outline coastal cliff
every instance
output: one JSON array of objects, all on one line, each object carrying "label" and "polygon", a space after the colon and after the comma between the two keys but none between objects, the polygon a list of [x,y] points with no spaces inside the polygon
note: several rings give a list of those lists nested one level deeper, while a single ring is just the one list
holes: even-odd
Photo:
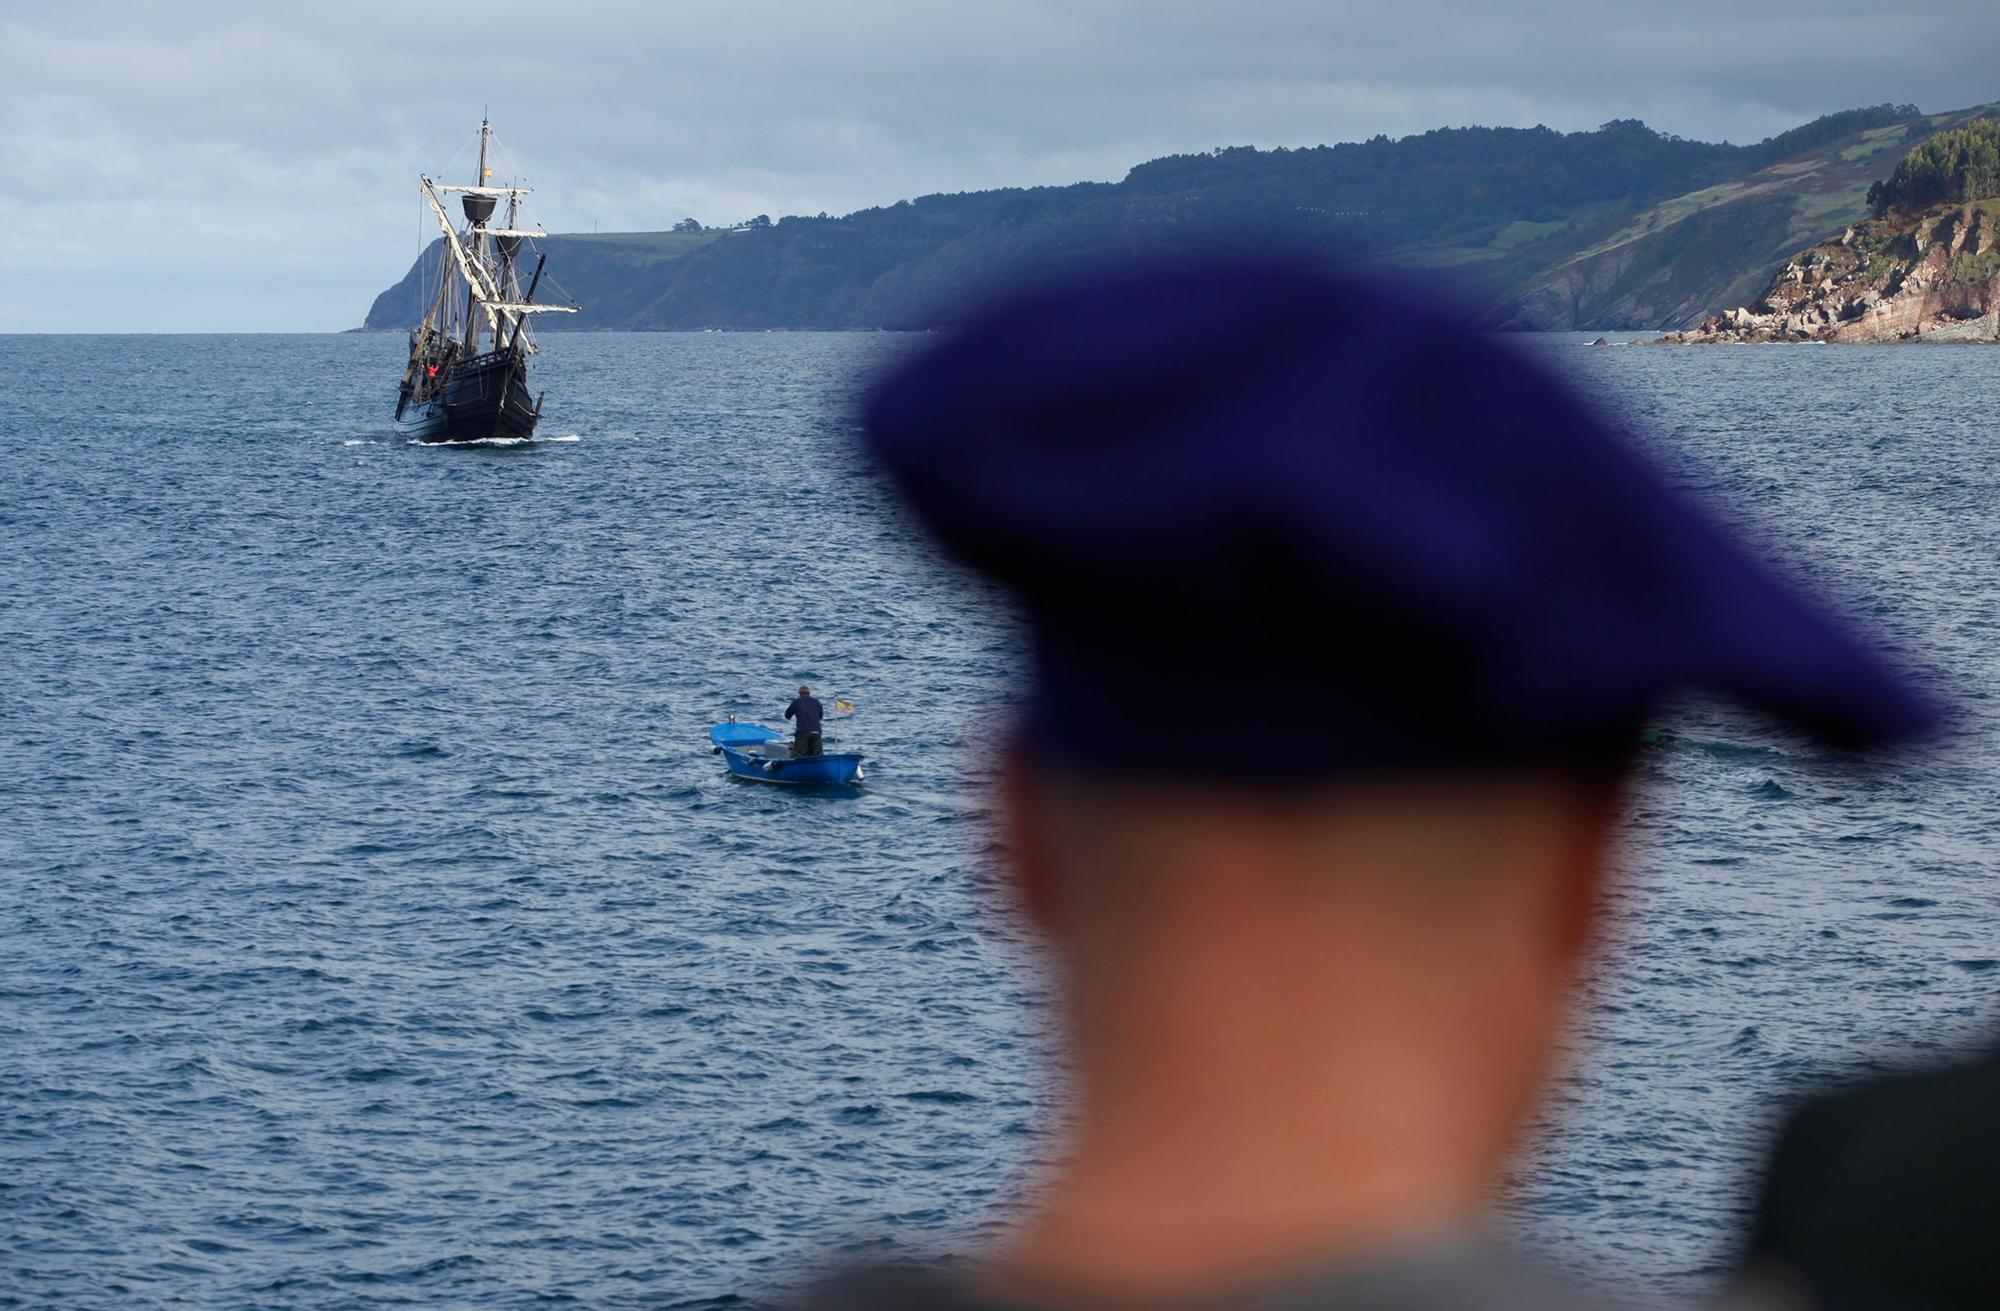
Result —
[{"label": "coastal cliff", "polygon": [[1961,204],[1944,204],[1912,214],[1897,213],[1851,226],[1837,238],[1809,248],[1785,263],[1755,304],[1709,316],[1697,327],[1657,339],[1663,344],[1795,342],[2000,341],[2000,198]]},{"label": "coastal cliff", "polygon": [[1889,177],[1870,187],[1866,200],[1874,216],[1786,261],[1755,304],[1707,317],[1698,327],[1659,339],[1663,343],[2000,341],[2000,185],[2000,123],[1979,119],[1935,135],[1907,153]]}]

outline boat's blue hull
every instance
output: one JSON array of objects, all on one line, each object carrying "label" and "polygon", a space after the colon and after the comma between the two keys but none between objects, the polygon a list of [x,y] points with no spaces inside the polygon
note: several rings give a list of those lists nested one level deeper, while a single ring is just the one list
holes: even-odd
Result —
[{"label": "boat's blue hull", "polygon": [[763,759],[726,746],[717,748],[731,773],[739,777],[761,782],[797,784],[852,784],[863,779],[862,758],[859,754],[844,753],[782,759]]},{"label": "boat's blue hull", "polygon": [[738,777],[761,782],[800,785],[853,785],[863,781],[862,756],[855,753],[838,753],[793,757],[780,732],[762,725],[732,721],[714,726],[710,734],[713,751],[723,757],[729,771]]}]

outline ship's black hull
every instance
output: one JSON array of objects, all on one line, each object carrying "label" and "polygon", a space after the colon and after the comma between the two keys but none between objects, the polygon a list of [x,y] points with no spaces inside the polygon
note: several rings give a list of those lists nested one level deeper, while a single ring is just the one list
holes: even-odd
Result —
[{"label": "ship's black hull", "polygon": [[539,401],[529,392],[525,359],[518,348],[505,348],[448,364],[442,386],[426,400],[399,398],[396,417],[397,428],[405,436],[418,442],[439,443],[526,439],[532,435],[539,419]]}]

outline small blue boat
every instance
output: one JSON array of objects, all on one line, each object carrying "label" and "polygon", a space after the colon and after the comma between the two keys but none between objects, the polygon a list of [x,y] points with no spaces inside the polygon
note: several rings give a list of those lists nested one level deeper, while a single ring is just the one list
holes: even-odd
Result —
[{"label": "small blue boat", "polygon": [[759,724],[731,722],[716,725],[709,733],[714,753],[722,756],[730,772],[738,777],[763,782],[798,784],[857,784],[863,781],[862,756],[857,753],[829,753],[800,757],[792,756],[791,743],[779,732]]}]

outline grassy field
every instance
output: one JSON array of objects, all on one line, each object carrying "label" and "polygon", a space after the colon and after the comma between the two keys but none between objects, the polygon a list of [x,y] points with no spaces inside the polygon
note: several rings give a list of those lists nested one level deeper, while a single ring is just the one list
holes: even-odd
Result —
[{"label": "grassy field", "polygon": [[663,263],[678,259],[691,251],[728,236],[725,230],[708,230],[695,233],[685,233],[668,231],[648,232],[559,233],[550,235],[565,242],[585,243],[618,248],[621,253],[647,263]]},{"label": "grassy field", "polygon": [[1840,152],[1841,160],[1851,162],[1903,146],[1908,132],[1904,125],[1897,124],[1871,130],[1862,134],[1860,140]]},{"label": "grassy field", "polygon": [[1543,222],[1520,220],[1510,224],[1495,236],[1491,245],[1499,249],[1508,250],[1551,236],[1568,229],[1572,224],[1567,220],[1558,220]]}]

